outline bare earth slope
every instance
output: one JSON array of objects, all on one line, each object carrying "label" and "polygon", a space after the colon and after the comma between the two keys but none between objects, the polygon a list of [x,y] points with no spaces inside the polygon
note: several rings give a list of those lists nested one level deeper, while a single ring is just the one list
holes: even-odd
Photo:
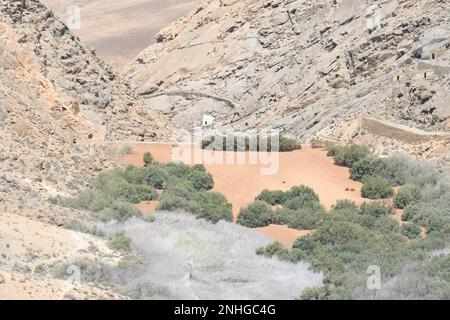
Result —
[{"label": "bare earth slope", "polygon": [[[0,0],[0,130],[1,134],[0,193],[0,206],[5,205],[22,194],[28,194],[27,198],[39,198],[50,192],[62,192],[83,187],[92,173],[108,166],[105,156],[91,147],[106,141],[129,140],[137,141],[150,140],[165,140],[169,132],[165,121],[145,109],[140,99],[100,60],[85,48],[63,23],[56,19],[49,10],[37,1],[27,0],[23,8],[21,0],[13,1]],[[28,201],[21,200],[22,205]]]},{"label": "bare earth slope", "polygon": [[[189,127],[205,113],[215,117],[217,126],[224,125],[239,129],[244,129],[271,125],[305,140],[315,135],[324,139],[344,142],[355,141],[366,133],[360,126],[364,118],[371,117],[430,131],[449,131],[449,95],[450,49],[449,2],[437,0],[322,0],[318,1],[296,0],[251,1],[247,0],[208,0],[196,11],[160,32],[159,43],[146,49],[128,65],[126,73],[131,83],[160,111],[170,117],[176,126]],[[408,151],[416,145],[395,136],[379,144],[377,135],[369,135],[364,142],[374,145],[375,149],[381,145],[393,147],[388,152],[403,148]],[[435,150],[434,158],[446,158],[441,149],[450,145],[447,139],[438,143],[420,143],[426,147],[419,150]]]},{"label": "bare earth slope", "polygon": [[113,166],[99,146],[108,141],[121,141],[166,140],[170,128],[165,121],[146,109],[141,101],[127,85],[90,51],[84,47],[62,22],[37,0],[0,0],[0,298],[113,298],[117,296],[102,289],[85,286],[74,287],[65,280],[49,278],[40,265],[68,261],[73,258],[87,258],[100,259],[106,264],[108,257],[116,255],[103,240],[58,228],[69,219],[84,219],[87,215],[70,209],[59,208],[49,205],[48,198],[57,194],[68,195],[85,188],[99,170]]},{"label": "bare earth slope", "polygon": [[84,43],[95,48],[99,56],[119,71],[141,51],[155,42],[155,37],[158,31],[188,12],[201,2],[201,0],[85,0],[43,0],[42,2],[58,13],[64,15],[66,6],[72,4],[78,5],[81,9],[81,22],[80,29],[74,31]]}]

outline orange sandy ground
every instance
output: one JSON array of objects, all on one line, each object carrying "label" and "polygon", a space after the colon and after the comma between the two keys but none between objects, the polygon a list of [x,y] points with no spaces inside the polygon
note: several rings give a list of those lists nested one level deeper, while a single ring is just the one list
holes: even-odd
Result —
[{"label": "orange sandy ground", "polygon": [[[213,175],[215,183],[214,191],[222,193],[233,204],[233,213],[236,219],[240,209],[251,203],[260,192],[265,189],[276,190],[288,190],[293,186],[302,184],[313,188],[318,194],[322,203],[328,211],[339,199],[349,199],[361,204],[365,200],[360,195],[361,183],[350,180],[348,169],[334,165],[333,159],[327,156],[324,150],[302,147],[304,149],[286,153],[279,153],[279,168],[274,175],[261,175],[261,169],[269,167],[261,164],[249,164],[248,160],[251,154],[253,157],[256,153],[216,152],[223,160],[238,155],[245,157],[245,164],[214,164],[204,163],[207,170]],[[139,144],[133,146],[133,153],[122,157],[120,161],[123,165],[132,164],[139,166],[143,165],[143,154],[150,151],[156,161],[166,163],[174,160],[171,155],[189,152],[189,148],[181,149],[168,144]],[[306,235],[311,231],[290,229],[286,226],[271,225],[267,227],[254,229],[281,242],[290,245],[299,237]],[[154,211],[156,206],[155,202],[140,204],[141,209],[147,211]],[[197,150],[201,156],[211,155],[212,151]]]}]

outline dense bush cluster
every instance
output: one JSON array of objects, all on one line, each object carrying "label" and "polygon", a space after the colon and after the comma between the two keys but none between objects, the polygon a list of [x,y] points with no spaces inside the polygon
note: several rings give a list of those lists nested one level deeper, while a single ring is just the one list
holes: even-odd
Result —
[{"label": "dense bush cluster", "polygon": [[[64,198],[60,197],[51,199],[53,203],[89,211],[95,213],[96,217],[104,221],[115,220],[124,221],[132,216],[142,216],[142,213],[133,205],[141,202],[159,199],[160,203],[158,209],[170,211],[183,210],[194,214],[198,217],[216,222],[222,219],[232,221],[232,215],[231,204],[220,194],[209,192],[214,186],[213,178],[202,165],[189,166],[178,163],[163,164],[155,162],[153,156],[148,152],[144,156],[144,168],[129,166],[123,169],[114,169],[101,173],[92,188],[80,193],[76,198]],[[163,191],[161,195],[156,190]]]},{"label": "dense bush cluster", "polygon": [[[202,140],[202,148],[219,151],[257,151],[261,152],[274,151],[288,152],[301,149],[301,144],[295,140],[284,136],[263,137],[259,136],[252,137],[244,136],[213,136]],[[272,142],[277,141],[276,145]]]},{"label": "dense bush cluster", "polygon": [[361,191],[361,196],[365,198],[372,199],[385,199],[393,196],[394,192],[393,186],[391,184],[388,180],[380,176],[365,176],[363,180],[363,185]]},{"label": "dense bush cluster", "polygon": [[[305,210],[297,214],[302,228],[308,226],[315,230],[309,235],[298,239],[290,250],[276,243],[259,249],[256,253],[267,256],[277,256],[281,259],[293,262],[302,261],[310,262],[314,270],[323,272],[326,276],[323,287],[305,290],[301,295],[300,299],[371,299],[375,298],[392,299],[448,299],[450,295],[449,261],[450,243],[450,180],[447,175],[434,169],[429,165],[401,156],[381,160],[365,152],[363,147],[330,148],[330,155],[339,155],[336,163],[351,167],[352,178],[365,182],[365,195],[372,198],[381,198],[393,196],[392,185],[402,186],[394,198],[393,205],[390,201],[382,202],[378,201],[368,202],[358,206],[354,202],[346,200],[338,201],[330,213],[319,215],[309,213]],[[384,289],[375,293],[367,288],[367,267],[377,265],[383,274]],[[270,203],[285,204],[286,200],[278,194],[265,191],[259,198]],[[410,221],[401,226],[392,216],[393,208],[404,208],[403,221]],[[274,216],[288,215],[284,208],[278,210]],[[422,228],[426,229],[426,236],[421,236]]]},{"label": "dense bush cluster", "polygon": [[250,228],[264,227],[274,222],[274,217],[272,209],[268,204],[262,201],[257,200],[246,207],[241,209],[239,215],[237,219],[237,223]]},{"label": "dense bush cluster", "polygon": [[333,157],[337,165],[343,166],[350,167],[357,162],[365,158],[370,154],[369,150],[366,146],[360,145],[350,145],[346,146],[330,146],[328,150],[328,155]]},{"label": "dense bush cluster", "polygon": [[[238,218],[237,223],[250,227],[259,227],[266,226],[272,223],[283,225],[302,230],[307,229],[311,229],[315,227],[316,222],[320,221],[325,213],[324,207],[320,204],[318,195],[310,188],[302,185],[293,187],[288,191],[279,191],[263,190],[257,197],[255,202],[248,207],[242,210]],[[271,207],[277,205],[282,206],[274,214]]]},{"label": "dense bush cluster", "polygon": [[179,178],[171,181],[160,198],[160,202],[157,208],[158,210],[167,211],[184,211],[189,212],[195,215],[199,218],[203,218],[216,223],[221,220],[232,221],[232,206],[223,195],[213,192],[208,192],[203,189],[196,189],[191,181]]}]

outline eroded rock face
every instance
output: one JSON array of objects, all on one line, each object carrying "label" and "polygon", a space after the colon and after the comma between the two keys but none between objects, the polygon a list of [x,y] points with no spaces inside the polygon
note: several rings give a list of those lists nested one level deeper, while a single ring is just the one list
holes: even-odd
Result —
[{"label": "eroded rock face", "polygon": [[13,213],[34,212],[45,220],[51,212],[48,208],[48,195],[69,194],[85,187],[97,172],[114,165],[97,146],[109,141],[152,141],[165,140],[169,132],[164,121],[146,108],[130,87],[126,84],[89,50],[85,48],[63,23],[53,16],[51,12],[37,0],[0,0],[0,211]]},{"label": "eroded rock face", "polygon": [[[127,66],[127,77],[134,88],[146,96],[147,101],[172,119],[175,125],[188,128],[205,113],[214,115],[217,125],[243,129],[271,125],[305,140],[318,132],[326,132],[329,139],[340,139],[339,134],[332,129],[350,116],[363,117],[367,115],[429,130],[443,130],[447,116],[439,111],[436,100],[449,102],[444,98],[434,97],[437,93],[449,90],[450,40],[449,2],[436,0],[342,0],[338,1],[276,0],[271,1],[229,0],[209,0],[190,15],[161,31],[161,42],[146,49]],[[210,98],[216,96],[233,101],[232,105]]]}]

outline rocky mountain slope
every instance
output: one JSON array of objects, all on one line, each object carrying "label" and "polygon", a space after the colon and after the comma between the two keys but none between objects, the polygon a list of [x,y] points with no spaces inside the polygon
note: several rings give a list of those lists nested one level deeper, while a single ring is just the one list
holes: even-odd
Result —
[{"label": "rocky mountain slope", "polygon": [[[448,164],[450,117],[449,101],[450,93],[450,3],[442,0],[322,0],[318,1],[300,0],[208,0],[183,19],[162,30],[158,35],[159,43],[146,49],[127,66],[126,74],[132,85],[159,111],[171,118],[176,126],[188,128],[204,114],[214,115],[216,125],[244,130],[259,127],[272,126],[306,141],[314,137],[332,141],[369,143],[381,154],[404,150],[417,155],[441,160]],[[401,136],[384,136],[364,128],[362,121],[367,118],[384,121],[420,130],[425,136],[430,130],[443,132],[443,139],[438,141],[432,137],[425,142],[417,143],[402,140]]]},{"label": "rocky mountain slope", "polygon": [[[34,270],[37,263],[83,256],[84,251],[94,252],[93,258],[112,254],[102,241],[65,230],[57,231],[57,227],[48,227],[48,223],[59,226],[72,217],[83,218],[82,213],[68,209],[55,208],[46,200],[55,194],[68,195],[86,187],[98,171],[115,165],[108,158],[103,149],[104,144],[117,141],[151,141],[166,140],[171,128],[162,118],[147,109],[129,86],[79,41],[57,17],[37,0],[0,0],[0,221],[0,299],[5,297],[46,298],[53,292],[55,298],[67,294],[80,298],[97,296],[115,297],[91,288],[74,288],[63,281],[43,278]],[[36,225],[28,219],[38,220],[43,225]],[[53,248],[73,248],[56,252]]]},{"label": "rocky mountain slope", "polygon": [[70,9],[70,5],[77,5],[81,10],[81,22],[78,30],[73,30],[84,43],[95,48],[97,55],[116,69],[120,70],[141,51],[155,42],[155,36],[159,30],[195,8],[203,0],[167,0],[163,1],[155,0],[42,0],[42,2],[62,17],[67,18],[67,13]]},{"label": "rocky mountain slope", "polygon": [[91,52],[86,49],[61,21],[55,18],[52,13],[38,1],[2,1],[0,3],[0,75],[0,109],[1,153],[0,206],[22,193],[13,190],[25,191],[30,194],[62,191],[82,187],[90,174],[105,167],[106,158],[94,146],[110,141],[126,140],[137,141],[165,140],[168,134],[166,122],[153,113],[147,111],[131,89]]}]

